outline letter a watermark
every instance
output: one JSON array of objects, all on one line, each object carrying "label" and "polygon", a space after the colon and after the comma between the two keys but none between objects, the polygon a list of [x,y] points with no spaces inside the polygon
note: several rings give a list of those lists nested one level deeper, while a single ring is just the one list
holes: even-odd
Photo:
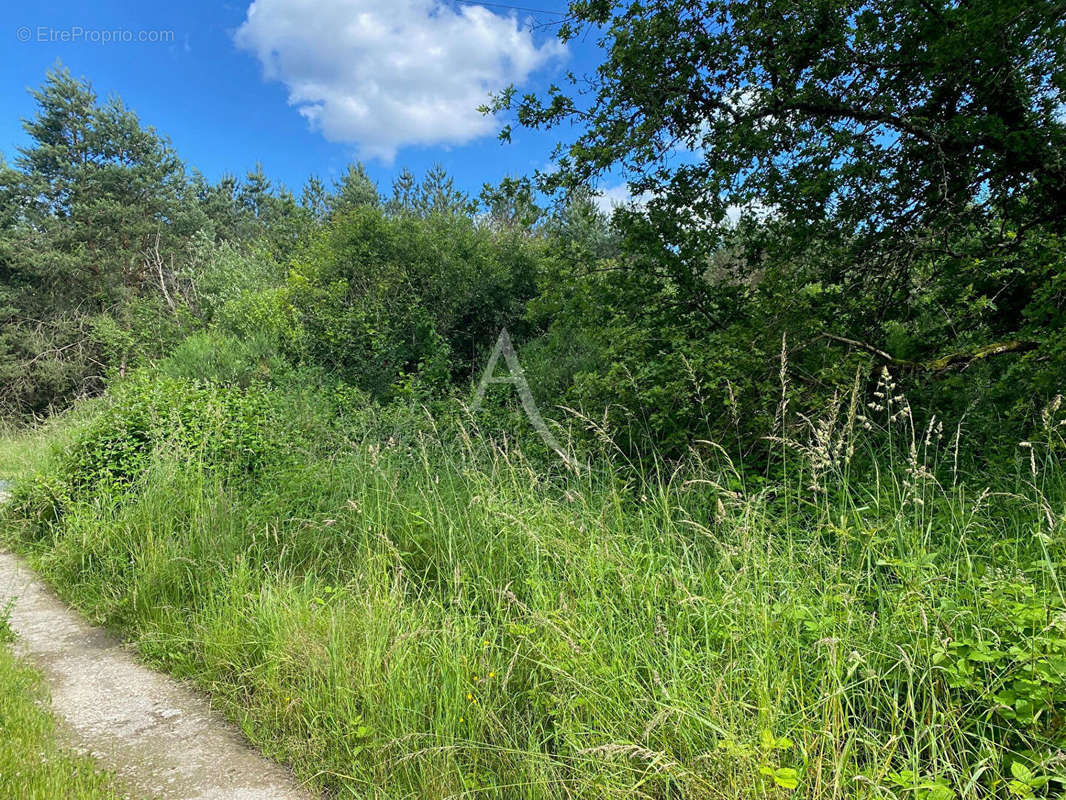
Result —
[{"label": "letter a watermark", "polygon": [[[471,412],[476,411],[483,402],[488,385],[506,383],[513,384],[516,388],[527,416],[547,446],[559,455],[568,466],[576,469],[577,465],[557,441],[546,425],[534,400],[523,370],[516,355],[508,332],[503,328],[498,338],[481,379],[471,406]],[[501,353],[509,369],[509,375],[505,377],[496,377],[495,372]]]}]

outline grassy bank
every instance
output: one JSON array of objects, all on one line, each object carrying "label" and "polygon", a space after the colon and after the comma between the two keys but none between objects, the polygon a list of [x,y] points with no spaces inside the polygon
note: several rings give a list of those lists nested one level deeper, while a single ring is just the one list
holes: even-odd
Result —
[{"label": "grassy bank", "polygon": [[123,796],[116,791],[107,775],[98,770],[90,758],[74,755],[57,744],[54,718],[47,711],[47,697],[36,672],[16,659],[10,648],[12,636],[6,622],[6,615],[0,614],[0,701],[0,796],[22,800],[53,800],[58,797],[73,800],[116,800]]},{"label": "grassy bank", "polygon": [[0,480],[10,482],[16,479],[36,474],[45,469],[49,453],[63,438],[65,428],[71,424],[69,420],[58,421],[33,429],[0,424]]},{"label": "grassy bank", "polygon": [[145,658],[204,687],[264,750],[341,797],[952,798],[1055,796],[1062,787],[1066,700],[1066,614],[1059,574],[1066,555],[1063,521],[1066,478],[1056,459],[1062,442],[1052,414],[1045,439],[1020,450],[1017,473],[985,481],[957,466],[952,437],[914,426],[909,412],[889,408],[882,423],[847,414],[784,437],[781,473],[761,480],[744,475],[713,447],[697,445],[687,463],[651,479],[603,458],[576,474],[532,464],[517,448],[496,448],[429,423],[340,425],[291,398],[255,400],[253,414],[238,394],[165,382],[140,388],[65,430],[37,478],[25,477],[3,522],[4,534],[68,600],[134,640]]}]

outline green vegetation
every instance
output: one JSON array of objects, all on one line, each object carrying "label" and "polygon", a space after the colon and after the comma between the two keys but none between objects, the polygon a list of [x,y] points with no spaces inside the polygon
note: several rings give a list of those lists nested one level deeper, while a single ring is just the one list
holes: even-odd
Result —
[{"label": "green vegetation", "polygon": [[52,800],[56,798],[70,798],[74,800],[118,800],[123,795],[114,789],[109,778],[96,767],[90,758],[74,755],[59,747],[55,737],[55,723],[47,710],[47,699],[36,672],[18,661],[11,652],[10,643],[13,639],[5,612],[0,614],[0,697],[0,795],[23,800]]},{"label": "green vegetation", "polygon": [[[57,70],[39,93],[30,146],[0,176],[0,401],[9,427],[0,444],[0,474],[18,479],[0,531],[77,608],[128,636],[146,659],[205,688],[264,750],[337,797],[652,798],[1052,798],[1066,793],[1066,440],[1066,283],[1063,279],[1063,11],[1060,3],[787,3],[573,2],[563,38],[595,28],[607,58],[583,95],[496,99],[528,126],[581,120],[584,129],[551,175],[508,179],[469,198],[438,168],[420,180],[403,170],[387,197],[354,164],[332,188],[311,177],[299,198],[257,172],[212,184],[183,167],[164,140],[115,101],[100,107],[89,85]],[[571,458],[565,463],[538,437],[511,386],[493,387],[483,407],[469,408],[489,351],[506,327],[538,404]],[[600,213],[587,182],[622,166],[648,201]]]},{"label": "green vegetation", "polygon": [[341,796],[632,797],[1001,797],[1056,794],[1066,778],[1058,756],[1066,733],[1066,608],[1058,575],[1064,562],[1063,408],[1048,408],[1045,436],[1022,449],[1016,475],[986,489],[962,481],[954,461],[956,444],[935,422],[923,429],[886,379],[881,410],[839,408],[807,431],[789,423],[781,478],[762,482],[742,474],[714,446],[696,446],[684,461],[655,477],[599,456],[580,474],[540,466],[463,430],[461,421],[364,410],[337,421],[339,405],[281,388],[250,395],[160,376],[121,384],[94,416],[70,428],[42,475],[18,487],[7,520],[8,537],[65,596],[95,619],[126,632],[148,660],[202,685],[263,749]]}]

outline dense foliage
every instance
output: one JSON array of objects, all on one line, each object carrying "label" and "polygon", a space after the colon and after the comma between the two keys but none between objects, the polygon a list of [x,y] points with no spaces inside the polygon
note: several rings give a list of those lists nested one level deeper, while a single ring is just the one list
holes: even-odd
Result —
[{"label": "dense foliage", "polygon": [[320,390],[305,392],[308,374],[276,384],[259,379],[240,393],[168,377],[189,365],[188,352],[44,432],[51,437],[50,455],[29,437],[16,446],[39,457],[35,478],[23,472],[0,529],[66,597],[95,619],[123,631],[148,660],[198,684],[268,752],[335,797],[603,798],[967,798],[1056,797],[1066,785],[1061,753],[1066,743],[1066,608],[1061,585],[1066,514],[1062,405],[1048,408],[1040,437],[1021,450],[1016,472],[982,485],[956,459],[956,443],[935,425],[924,431],[887,377],[873,406],[826,410],[806,438],[783,438],[784,463],[761,482],[714,450],[695,454],[663,476],[636,471],[622,459],[597,458],[579,473],[544,466],[455,422],[392,404],[389,411]]},{"label": "dense foliage", "polygon": [[[711,2],[574,0],[560,36],[595,30],[607,57],[585,94],[497,98],[525,124],[551,126],[578,118],[584,129],[551,176],[509,178],[470,198],[438,167],[419,179],[404,169],[385,193],[355,163],[331,186],[312,175],[298,196],[256,171],[212,183],[183,165],[167,142],[115,99],[101,104],[89,84],[57,69],[38,92],[27,147],[0,171],[0,415],[17,426],[61,410],[49,423],[0,435],[0,474],[18,481],[0,516],[0,534],[85,612],[128,635],[145,658],[199,684],[266,750],[336,797],[650,798],[1050,798],[1066,791],[1066,607],[1060,574],[1066,562],[1065,273],[1063,266],[1063,6],[1049,2]],[[535,434],[512,385],[491,387],[485,404],[470,409],[487,356],[507,328],[534,396],[569,457],[564,462]],[[642,199],[604,215],[588,183],[622,168]]]},{"label": "dense foliage", "polygon": [[[824,393],[838,382],[828,363],[858,350],[922,388],[928,406],[958,412],[973,405],[988,427],[1032,413],[1031,392],[1061,383],[1063,307],[1061,256],[1064,213],[1066,11],[1059,2],[923,1],[718,2],[581,0],[571,4],[560,38],[596,37],[606,56],[591,75],[570,75],[571,90],[554,86],[545,98],[505,91],[494,108],[515,108],[521,125],[564,129],[573,122],[579,135],[557,151],[559,168],[541,178],[545,187],[578,187],[609,174],[622,174],[642,203],[614,216],[627,246],[614,268],[628,272],[633,296],[653,303],[645,325],[627,325],[631,299],[612,317],[638,340],[667,338],[660,350],[618,360],[634,375],[682,353],[695,365],[706,350],[726,355],[701,377],[703,386],[752,375],[750,365],[730,355],[737,341],[753,340],[764,361],[776,351],[765,339],[804,348],[801,373]],[[576,263],[578,272],[598,273],[602,264]],[[1007,352],[1007,365],[978,363]],[[695,418],[691,409],[679,430],[690,430]]]},{"label": "dense foliage", "polygon": [[[964,63],[948,71],[945,59],[983,31],[987,18],[954,8],[917,67],[893,42],[924,42],[911,6],[874,18],[836,3],[821,4],[823,40],[767,51],[785,27],[808,25],[781,7],[728,6],[732,26],[713,26],[714,9],[678,14],[666,3],[612,15],[610,4],[576,4],[564,38],[580,23],[601,25],[608,53],[587,135],[564,155],[552,180],[570,188],[547,202],[526,178],[512,178],[469,198],[437,167],[420,180],[404,169],[387,197],[353,164],[331,188],[312,175],[298,198],[257,171],[211,184],[182,164],[168,144],[115,98],[100,105],[90,85],[58,70],[35,95],[39,115],[25,123],[31,143],[0,176],[1,402],[6,415],[27,418],[101,391],[109,379],[175,351],[186,337],[220,336],[245,355],[224,346],[215,361],[260,359],[251,373],[308,368],[376,401],[466,399],[500,330],[510,330],[537,398],[556,420],[586,430],[594,418],[631,457],[679,456],[699,438],[727,443],[764,464],[778,414],[782,365],[788,369],[794,410],[816,410],[860,380],[870,389],[885,366],[925,409],[988,431],[985,456],[1000,458],[1027,436],[1041,409],[1061,387],[1066,361],[1061,333],[1066,298],[1058,217],[1029,215],[1053,191],[1056,83],[1038,77],[1059,56],[1050,40],[1058,17],[1040,5],[1018,12],[1001,39],[984,43],[1004,57],[1026,48],[1013,89],[1035,150],[1029,161],[980,144],[982,162],[959,144],[950,166],[903,126],[893,134],[842,116],[772,109],[836,87],[857,110],[913,91],[895,115],[938,125],[936,139],[981,129],[1020,142],[980,116],[994,112],[978,91],[999,73],[968,78]],[[633,190],[653,192],[646,206],[631,205],[606,218],[582,182],[618,160],[634,175]],[[657,141],[699,130],[701,145],[676,163],[647,160]],[[577,110],[560,96],[546,107],[527,97],[518,116],[529,124],[552,124]],[[757,196],[764,210],[723,225],[710,224],[721,201],[745,207]],[[687,53],[694,62],[648,97],[635,90]],[[737,85],[750,88],[727,125],[712,112]],[[876,61],[859,84],[839,85],[858,58]],[[958,106],[937,116],[925,106],[946,92]],[[928,181],[930,172],[963,176],[946,183]],[[631,111],[645,120],[640,126],[618,125]],[[851,191],[841,183],[858,176],[870,182]],[[514,397],[497,390],[493,399],[514,406]],[[778,86],[756,90],[757,75]],[[927,194],[951,186],[952,198]]]},{"label": "dense foliage", "polygon": [[250,173],[244,184],[227,177],[215,186],[188,172],[165,139],[139,121],[116,97],[102,104],[89,84],[57,69],[35,95],[38,116],[23,123],[30,140],[12,166],[0,162],[0,320],[0,408],[6,416],[40,414],[80,396],[99,393],[112,372],[123,373],[137,361],[162,354],[195,326],[199,310],[196,280],[204,271],[205,243],[233,242],[261,252],[264,259],[287,254],[310,218],[286,191],[273,192],[261,171]]},{"label": "dense foliage", "polygon": [[[771,209],[797,233],[850,239],[863,248],[931,235],[949,242],[962,225],[984,231],[993,220],[1015,232],[1046,224],[1059,232],[1066,216],[1066,169],[1061,156],[1066,137],[1062,109],[1066,56],[1063,35],[1066,11],[1053,0],[953,2],[818,0],[809,3],[654,0],[647,2],[578,0],[559,34],[564,41],[592,32],[599,35],[607,56],[581,91],[569,96],[556,87],[544,101],[530,96],[519,102],[519,121],[528,125],[557,125],[571,119],[581,120],[579,139],[562,152],[555,183],[582,183],[618,163],[632,176],[635,191],[656,194],[650,205],[663,216],[657,223],[693,234],[725,216],[728,204]],[[507,104],[515,95],[508,91],[498,101]]]}]

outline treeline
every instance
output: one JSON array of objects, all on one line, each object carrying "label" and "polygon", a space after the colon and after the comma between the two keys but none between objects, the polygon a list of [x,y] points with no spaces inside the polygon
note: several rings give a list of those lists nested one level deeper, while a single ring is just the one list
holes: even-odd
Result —
[{"label": "treeline", "polygon": [[[608,436],[629,455],[680,454],[700,440],[723,442],[756,458],[782,424],[783,405],[798,413],[846,402],[850,392],[869,401],[884,368],[926,412],[981,432],[985,455],[1014,448],[1064,383],[1066,285],[1058,223],[1013,223],[1005,213],[950,231],[902,265],[878,270],[855,258],[856,235],[802,233],[781,213],[751,207],[734,222],[711,227],[715,235],[696,236],[658,200],[603,214],[588,189],[576,182],[546,199],[532,178],[513,178],[468,197],[438,167],[419,180],[405,169],[384,194],[357,164],[330,185],[312,176],[299,193],[272,184],[262,169],[212,182],[182,162],[166,138],[144,124],[116,98],[102,102],[88,83],[59,68],[35,94],[37,114],[24,123],[30,142],[0,174],[0,410],[9,419],[35,419],[103,390],[112,379],[175,352],[190,376],[243,386],[301,376],[378,403],[467,401],[501,329],[509,329],[532,387],[547,414],[570,425],[572,435]],[[517,404],[501,390],[497,402]]]},{"label": "treeline", "polygon": [[273,339],[271,343],[304,364],[318,364],[386,399],[414,381],[423,392],[446,392],[455,381],[468,379],[474,358],[493,342],[504,324],[522,328],[527,304],[540,293],[552,254],[548,243],[581,235],[591,242],[611,239],[606,221],[586,195],[549,211],[536,205],[530,180],[509,180],[474,199],[459,191],[442,168],[433,168],[420,180],[405,169],[394,182],[390,196],[379,191],[361,165],[353,165],[331,186],[313,175],[298,194],[270,182],[260,166],[242,178],[227,175],[215,184],[182,163],[165,137],[144,125],[117,98],[101,103],[89,83],[60,68],[35,93],[38,115],[23,123],[31,141],[0,174],[0,285],[3,299],[2,408],[6,416],[29,417],[60,409],[78,397],[99,393],[110,377],[168,352],[188,334],[210,328]]}]

